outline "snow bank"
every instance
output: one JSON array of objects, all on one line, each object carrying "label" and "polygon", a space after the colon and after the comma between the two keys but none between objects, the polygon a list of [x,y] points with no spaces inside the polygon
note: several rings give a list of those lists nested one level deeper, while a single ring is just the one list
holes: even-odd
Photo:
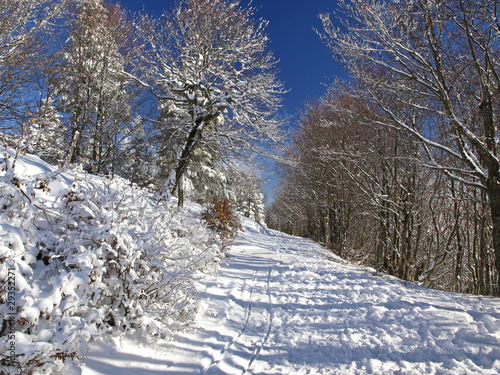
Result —
[{"label": "snow bank", "polygon": [[222,255],[220,245],[211,231],[205,227],[197,210],[178,211],[171,202],[158,204],[150,192],[133,187],[126,181],[117,178],[112,180],[86,175],[75,170],[60,171],[32,155],[16,155],[7,149],[0,163],[0,281],[0,317],[3,330],[0,352],[8,354],[0,362],[0,370],[10,373],[79,373],[79,367],[88,352],[88,341],[111,331],[117,335],[134,329],[144,335],[168,336],[189,324],[195,316],[196,303],[193,299],[194,282],[201,270],[214,269]]}]

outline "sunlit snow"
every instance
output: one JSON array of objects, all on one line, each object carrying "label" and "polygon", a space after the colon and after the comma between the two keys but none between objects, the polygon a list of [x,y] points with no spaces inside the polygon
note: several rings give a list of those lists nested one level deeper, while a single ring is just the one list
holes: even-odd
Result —
[{"label": "sunlit snow", "polygon": [[201,310],[196,325],[186,332],[180,333],[171,341],[146,342],[133,335],[108,343],[104,342],[93,345],[83,373],[87,375],[108,374],[303,374],[495,374],[500,372],[500,299],[435,291],[344,263],[310,240],[293,237],[265,228],[249,220],[244,220],[245,231],[241,233],[228,254],[227,262],[218,275],[207,276],[198,286]]}]

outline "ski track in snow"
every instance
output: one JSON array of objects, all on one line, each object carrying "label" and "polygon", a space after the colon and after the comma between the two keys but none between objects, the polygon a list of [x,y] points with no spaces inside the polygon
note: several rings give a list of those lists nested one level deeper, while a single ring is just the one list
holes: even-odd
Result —
[{"label": "ski track in snow", "polygon": [[500,299],[434,291],[387,276],[375,276],[373,271],[345,264],[339,259],[332,262],[332,255],[314,242],[290,236],[271,230],[245,219],[245,230],[234,243],[218,276],[207,276],[199,285],[199,297],[205,310],[191,330],[179,334],[170,341],[148,342],[131,334],[115,344],[93,343],[83,373],[85,375],[108,374],[132,375],[187,374],[431,374],[500,374]]}]

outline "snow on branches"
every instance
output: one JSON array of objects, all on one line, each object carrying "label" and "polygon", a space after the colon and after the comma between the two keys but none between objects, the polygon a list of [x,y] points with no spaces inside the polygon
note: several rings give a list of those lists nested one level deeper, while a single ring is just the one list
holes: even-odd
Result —
[{"label": "snow on branches", "polygon": [[[121,179],[108,180],[75,173],[52,172],[37,174],[32,164],[26,163],[25,159],[33,160],[47,170],[52,170],[51,166],[32,156],[23,157],[16,160],[7,153],[1,163],[0,188],[0,287],[2,336],[8,333],[9,322],[14,321],[15,357],[0,357],[0,368],[12,373],[43,372],[71,374],[86,357],[87,342],[109,331],[122,333],[134,328],[147,336],[154,335],[170,336],[171,332],[189,324],[195,314],[196,306],[193,296],[193,283],[201,269],[205,270],[215,267],[223,252],[213,234],[202,222],[200,214],[192,210],[180,211],[172,208],[171,203],[158,206],[151,192],[129,186]],[[1,347],[0,352],[7,353],[9,348]],[[9,342],[2,340],[1,346],[6,346]],[[8,283],[10,274],[15,283]]]},{"label": "snow on branches", "polygon": [[[253,9],[240,6],[239,1],[221,0],[183,0],[174,11],[160,19],[142,16],[136,25],[144,49],[143,53],[137,53],[136,70],[131,76],[150,91],[158,101],[159,107],[171,107],[171,112],[182,112],[182,120],[177,123],[176,134],[182,134],[176,148],[175,159],[164,189],[166,195],[175,191],[195,151],[202,146],[218,150],[220,154],[234,156],[250,149],[264,151],[262,145],[273,144],[281,139],[280,128],[281,122],[276,115],[280,102],[280,95],[284,92],[282,83],[277,79],[275,57],[267,50],[268,38],[265,33],[266,21],[253,21]],[[157,122],[160,128],[167,122],[165,118]]]}]

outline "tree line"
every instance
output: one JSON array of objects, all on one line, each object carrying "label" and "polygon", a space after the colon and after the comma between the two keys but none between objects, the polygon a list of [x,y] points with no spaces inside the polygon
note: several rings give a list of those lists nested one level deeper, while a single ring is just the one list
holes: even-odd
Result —
[{"label": "tree line", "polygon": [[276,77],[276,60],[268,48],[267,23],[254,17],[254,9],[230,0],[182,0],[171,10],[159,16],[128,12],[120,4],[99,0],[0,0],[0,130],[4,143],[23,151],[33,152],[59,166],[80,165],[90,173],[120,175],[135,183],[155,189],[164,197],[177,196],[181,206],[185,192],[194,200],[207,200],[213,196],[230,199],[237,206],[252,207],[256,216],[263,215],[261,184],[256,175],[243,181],[238,160],[249,160],[252,152],[269,153],[270,149],[261,145],[273,145],[281,140],[280,118],[276,115],[284,85]]},{"label": "tree line", "polygon": [[288,163],[282,169],[282,185],[274,204],[266,213],[270,225],[290,233],[311,237],[322,242],[341,256],[372,266],[381,271],[428,286],[452,291],[499,295],[498,278],[500,271],[500,222],[499,95],[500,86],[498,0],[414,0],[392,1],[353,0],[339,2],[339,10],[333,14],[321,14],[323,29],[318,33],[335,58],[342,63],[349,75],[348,79],[334,81],[323,98],[307,103],[288,152]]}]

